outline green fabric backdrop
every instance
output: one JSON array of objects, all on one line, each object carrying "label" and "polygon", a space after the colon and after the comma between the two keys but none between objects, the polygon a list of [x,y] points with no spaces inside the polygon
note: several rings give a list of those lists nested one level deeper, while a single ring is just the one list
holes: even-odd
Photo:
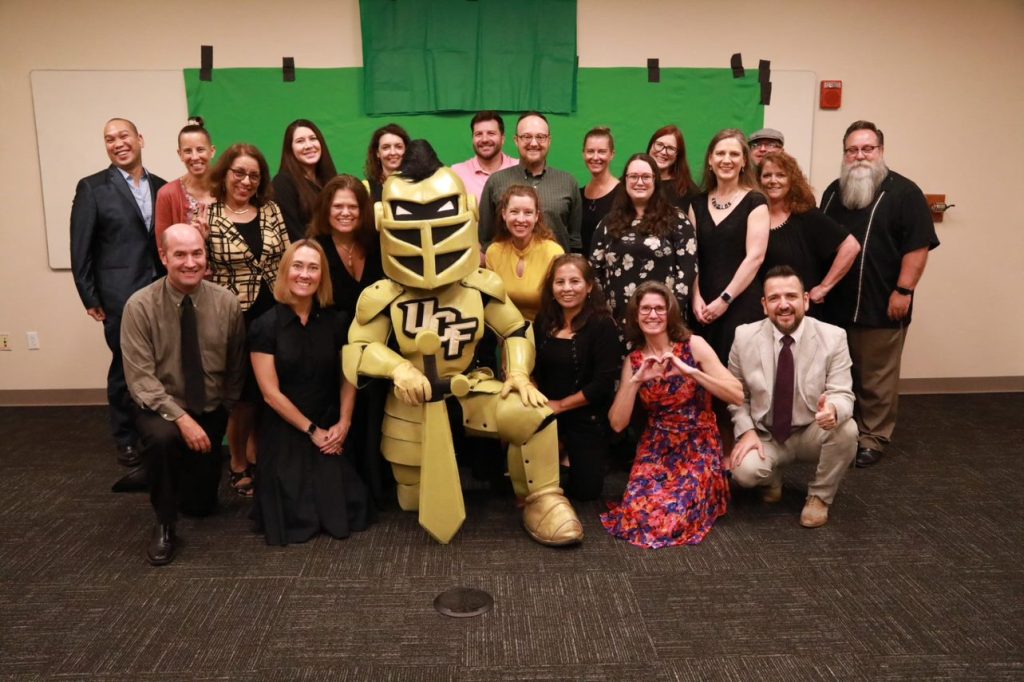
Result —
[{"label": "green fabric backdrop", "polygon": [[573,86],[576,74],[576,0],[406,0],[361,0],[360,6],[365,84],[365,112],[375,115],[450,111],[471,112],[482,109],[570,113],[575,110]]},{"label": "green fabric backdrop", "polygon": [[[429,138],[444,163],[452,164],[472,156],[469,114],[428,114],[370,117],[363,113],[363,68],[297,69],[295,82],[283,83],[281,69],[260,68],[256,69],[215,69],[212,81],[202,82],[196,69],[184,70],[189,113],[203,115],[214,142],[221,150],[238,141],[252,142],[264,152],[272,170],[277,173],[285,126],[296,118],[310,118],[321,128],[339,171],[362,177],[369,139],[375,129],[393,120],[404,127],[413,138]],[[578,70],[578,109],[573,115],[549,115],[552,137],[549,165],[571,172],[583,183],[589,178],[581,156],[583,134],[595,125],[611,126],[616,140],[617,156],[611,170],[619,176],[624,160],[633,152],[642,151],[651,133],[663,124],[676,123],[685,133],[689,161],[699,183],[706,145],[717,130],[735,126],[748,134],[764,124],[756,73],[734,80],[729,69],[661,69],[661,83],[648,83],[646,68],[586,68]],[[518,112],[506,114],[506,153],[517,156],[513,138]]]}]

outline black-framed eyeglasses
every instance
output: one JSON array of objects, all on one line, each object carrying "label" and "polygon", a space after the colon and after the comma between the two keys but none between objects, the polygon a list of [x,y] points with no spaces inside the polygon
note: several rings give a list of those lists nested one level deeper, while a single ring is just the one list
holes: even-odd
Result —
[{"label": "black-framed eyeglasses", "polygon": [[678,149],[677,147],[660,142],[655,142],[653,146],[652,145],[652,150],[657,153],[667,152],[673,154],[677,153]]},{"label": "black-framed eyeglasses", "polygon": [[247,178],[254,184],[259,184],[262,175],[258,172],[247,172],[243,169],[231,167],[229,170],[236,181],[241,181]]}]

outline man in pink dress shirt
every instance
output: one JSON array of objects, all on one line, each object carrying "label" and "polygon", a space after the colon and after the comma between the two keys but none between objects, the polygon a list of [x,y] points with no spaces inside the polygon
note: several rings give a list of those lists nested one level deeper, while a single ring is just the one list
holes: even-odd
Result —
[{"label": "man in pink dress shirt", "polygon": [[505,154],[503,150],[505,139],[503,118],[495,111],[488,110],[479,112],[471,119],[471,128],[473,135],[474,156],[467,160],[453,165],[452,169],[462,180],[468,193],[474,195],[479,206],[483,188],[491,173],[516,165],[518,160]]}]

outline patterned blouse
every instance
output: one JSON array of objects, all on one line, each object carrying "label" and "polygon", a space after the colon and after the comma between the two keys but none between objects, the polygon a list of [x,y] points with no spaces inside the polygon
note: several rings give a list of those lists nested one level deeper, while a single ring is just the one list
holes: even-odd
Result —
[{"label": "patterned blouse", "polygon": [[210,232],[207,240],[210,280],[230,290],[238,296],[243,312],[251,307],[259,292],[261,280],[265,281],[269,289],[273,289],[280,260],[290,242],[283,217],[277,205],[269,200],[258,211],[262,248],[258,257],[254,254],[233,222],[225,213],[223,203],[217,202],[210,206],[208,218]]},{"label": "patterned blouse", "polygon": [[691,288],[697,272],[697,245],[695,229],[683,212],[677,212],[677,224],[666,237],[639,234],[635,230],[640,221],[634,220],[632,230],[616,238],[607,232],[607,217],[596,229],[593,239],[593,248],[589,260],[595,271],[596,278],[604,291],[616,320],[623,329],[626,306],[638,285],[650,280],[663,282],[674,291],[685,319]]}]

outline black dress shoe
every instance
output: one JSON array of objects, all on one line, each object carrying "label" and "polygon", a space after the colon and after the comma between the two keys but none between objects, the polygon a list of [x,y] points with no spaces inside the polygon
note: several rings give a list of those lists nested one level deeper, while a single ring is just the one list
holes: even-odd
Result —
[{"label": "black dress shoe", "polygon": [[147,548],[147,559],[151,565],[158,566],[169,564],[174,558],[176,538],[174,526],[169,524],[157,524],[154,528],[151,539]]},{"label": "black dress shoe", "polygon": [[883,452],[869,448],[864,447],[860,447],[857,451],[855,459],[855,464],[857,468],[864,468],[878,463],[883,458]]},{"label": "black dress shoe", "polygon": [[147,475],[144,466],[136,466],[130,470],[121,478],[114,483],[111,488],[111,492],[118,493],[126,493],[145,492],[148,488]]},{"label": "black dress shoe", "polygon": [[133,468],[141,465],[142,461],[141,454],[137,448],[131,445],[126,446],[118,446],[117,462],[121,465],[128,468]]}]

